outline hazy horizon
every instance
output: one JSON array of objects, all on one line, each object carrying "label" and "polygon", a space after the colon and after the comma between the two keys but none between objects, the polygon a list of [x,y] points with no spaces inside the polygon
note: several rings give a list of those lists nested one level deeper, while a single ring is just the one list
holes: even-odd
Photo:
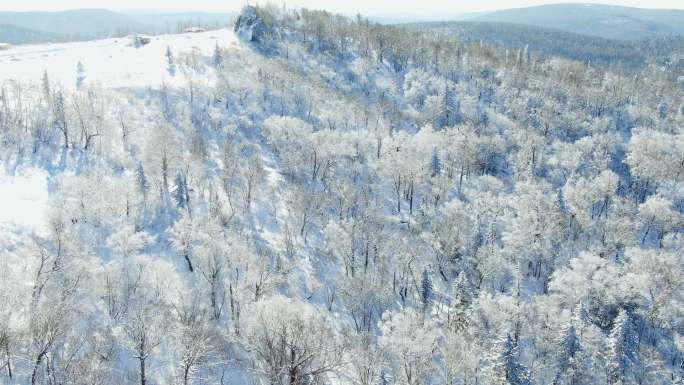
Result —
[{"label": "hazy horizon", "polygon": [[[644,4],[640,0],[596,1],[589,2],[568,0],[554,1],[520,0],[507,1],[503,0],[483,0],[476,3],[458,4],[437,0],[425,0],[420,2],[401,0],[397,1],[385,0],[366,2],[358,0],[346,1],[320,0],[295,0],[293,1],[272,1],[273,4],[284,4],[288,7],[302,7],[323,9],[343,13],[360,13],[370,15],[391,15],[406,14],[422,16],[492,11],[496,10],[553,4],[596,4],[622,6],[650,9],[684,9],[684,2],[677,0],[655,0]],[[151,12],[155,13],[190,12],[235,12],[248,3],[263,4],[268,2],[240,1],[229,0],[222,2],[207,0],[199,0],[192,2],[192,7],[188,7],[187,2],[155,0],[136,1],[132,0],[104,0],[100,1],[70,0],[56,2],[45,0],[29,0],[1,6],[0,11],[59,11],[79,9],[104,9],[128,13]]]}]

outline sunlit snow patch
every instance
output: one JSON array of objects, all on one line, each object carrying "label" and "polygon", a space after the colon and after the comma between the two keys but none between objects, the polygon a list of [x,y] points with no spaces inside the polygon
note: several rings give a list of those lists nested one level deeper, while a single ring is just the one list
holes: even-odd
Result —
[{"label": "sunlit snow patch", "polygon": [[30,168],[17,173],[15,176],[0,172],[0,232],[4,228],[12,226],[17,226],[38,232],[43,232],[45,229],[45,216],[47,208],[48,197],[47,182],[47,173],[42,170],[34,168]]},{"label": "sunlit snow patch", "polygon": [[77,86],[77,68],[79,61],[83,66],[82,84],[116,88],[123,87],[139,87],[156,86],[163,83],[170,85],[186,85],[186,79],[181,73],[170,75],[165,54],[168,47],[181,63],[180,54],[194,52],[201,56],[210,57],[217,45],[221,48],[239,48],[238,40],[231,29],[219,29],[205,32],[151,36],[150,43],[136,47],[131,37],[113,38],[92,41],[27,45],[22,45],[0,52],[0,82],[10,80],[35,83],[39,82],[46,70],[51,81],[59,83],[63,88],[72,89]]}]

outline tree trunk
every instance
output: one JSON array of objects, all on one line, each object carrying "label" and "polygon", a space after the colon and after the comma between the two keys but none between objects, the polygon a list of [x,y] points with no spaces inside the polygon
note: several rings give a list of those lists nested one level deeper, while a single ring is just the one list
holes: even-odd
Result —
[{"label": "tree trunk", "polygon": [[217,298],[216,289],[215,278],[212,278],[211,289],[210,297],[210,301],[213,312],[213,319],[218,319],[219,317],[217,306]]},{"label": "tree trunk", "polygon": [[411,181],[409,189],[409,213],[411,217],[413,215],[413,211],[414,191],[414,183],[415,182]]},{"label": "tree trunk", "polygon": [[184,258],[186,261],[190,272],[194,272],[194,269],[192,263],[190,259],[188,251],[184,253]]},{"label": "tree trunk", "polygon": [[6,360],[6,364],[8,372],[8,376],[11,381],[13,378],[12,368],[11,364],[9,346],[9,342],[6,341],[5,346]]},{"label": "tree trunk", "polygon": [[140,374],[140,385],[146,385],[146,376],[145,359],[146,358],[143,357],[139,358]]},{"label": "tree trunk", "polygon": [[189,375],[190,366],[188,365],[187,364],[184,368],[183,384],[186,385],[188,385]]},{"label": "tree trunk", "polygon": [[43,358],[46,354],[48,352],[44,351],[37,356],[32,373],[31,378],[31,384],[34,385],[36,384],[36,381],[37,373]]}]

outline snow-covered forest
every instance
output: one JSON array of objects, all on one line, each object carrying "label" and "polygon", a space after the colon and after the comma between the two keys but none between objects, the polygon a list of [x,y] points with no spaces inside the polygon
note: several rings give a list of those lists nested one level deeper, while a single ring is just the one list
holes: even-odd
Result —
[{"label": "snow-covered forest", "polygon": [[[0,91],[0,189],[11,188],[8,180],[29,171],[44,177],[45,201],[36,224],[0,224],[0,384],[61,384],[400,385],[486,385],[681,384],[684,379],[684,75],[654,60],[636,74],[537,53],[532,49],[503,49],[483,43],[465,43],[438,33],[377,24],[320,11],[264,6],[244,8],[233,30],[214,33],[215,38],[174,47],[172,38],[153,39],[149,46],[119,48],[142,53],[154,48],[158,77],[143,70],[98,81],[94,73],[106,74],[107,56],[67,68],[41,68],[42,77],[18,80],[3,75]],[[76,57],[93,56],[94,43],[80,43]]]}]

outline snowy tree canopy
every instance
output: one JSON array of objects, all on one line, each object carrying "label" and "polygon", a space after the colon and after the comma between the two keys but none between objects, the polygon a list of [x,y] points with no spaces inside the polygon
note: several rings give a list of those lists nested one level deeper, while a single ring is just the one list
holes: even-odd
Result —
[{"label": "snowy tree canopy", "polygon": [[479,40],[475,43],[415,27],[382,25],[329,12],[269,6],[246,6],[233,28],[156,36],[136,49],[127,38],[56,44],[51,54],[37,59],[28,46],[11,48],[21,61],[0,61],[0,384],[157,384],[380,385],[679,384],[684,380],[684,126],[679,48],[644,50],[646,64],[630,72],[620,66],[549,55],[532,40],[513,50]]}]

